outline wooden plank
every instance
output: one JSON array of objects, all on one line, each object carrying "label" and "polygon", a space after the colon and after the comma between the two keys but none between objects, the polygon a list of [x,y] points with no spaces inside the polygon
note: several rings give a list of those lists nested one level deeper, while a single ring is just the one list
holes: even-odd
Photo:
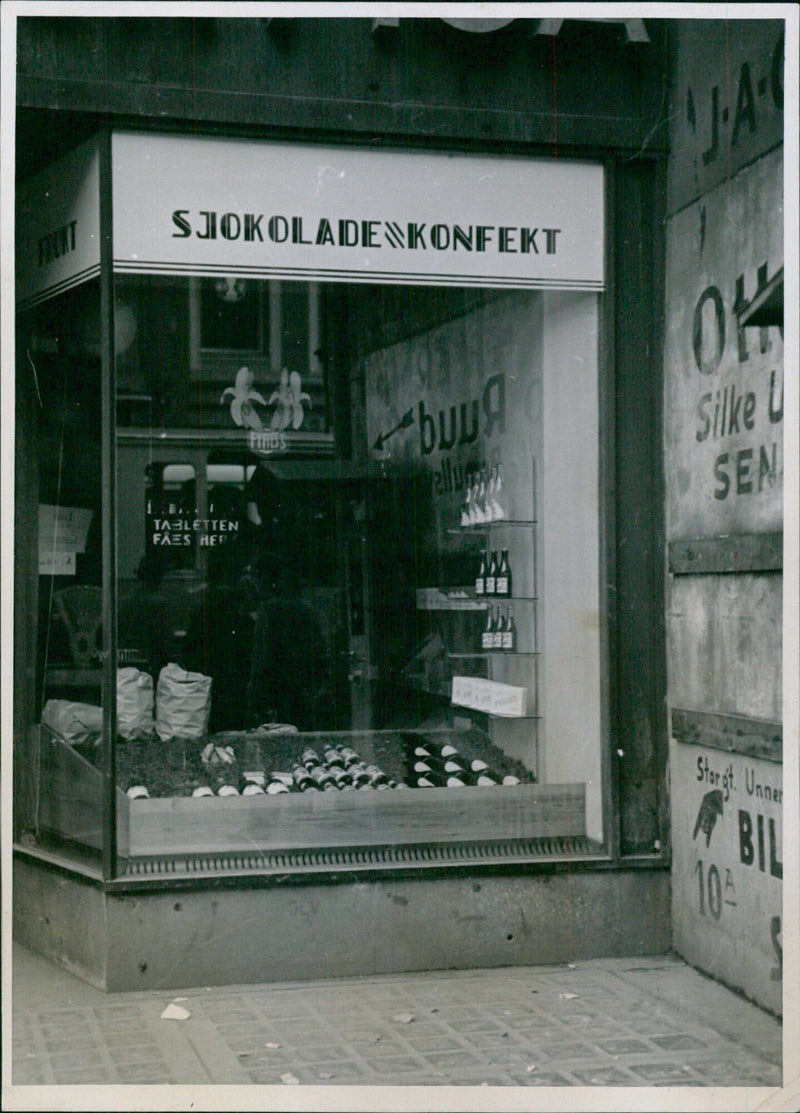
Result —
[{"label": "wooden plank", "polygon": [[732,535],[701,539],[676,540],[669,543],[669,570],[674,575],[689,574],[737,573],[759,571],[777,571],[783,568],[783,532]]},{"label": "wooden plank", "polygon": [[[653,307],[664,303],[661,169],[655,165],[621,159],[609,177],[612,224],[608,231],[609,257],[616,279],[610,278],[615,293],[604,320],[609,362],[600,426],[614,432],[601,457],[600,490],[605,492],[603,520],[605,531],[602,612],[609,625],[608,648],[603,650],[609,674],[606,729],[615,736],[614,747],[624,751],[624,760],[615,763],[618,775],[616,799],[607,801],[606,829],[620,832],[616,850],[624,855],[649,853],[658,839],[664,844],[668,827],[668,794],[664,785],[667,766],[667,730],[663,712],[667,681],[663,619],[664,597],[663,567],[665,482],[661,452],[653,449],[663,441],[664,380],[662,323]],[[610,779],[610,754],[605,751],[606,774]],[[611,816],[611,806],[617,808],[618,818]]]},{"label": "wooden plank", "polygon": [[[530,36],[522,22],[518,34],[501,31],[503,48],[477,54],[491,68],[485,79],[476,65],[475,37],[455,31],[433,36],[426,20],[408,19],[399,34],[389,29],[375,34],[368,19],[286,19],[265,29],[259,20],[229,20],[223,37],[214,31],[215,21],[150,20],[104,19],[100,28],[77,26],[75,19],[22,20],[18,49],[18,102],[21,106],[70,107],[77,112],[211,122],[220,125],[325,129],[340,132],[452,137],[486,143],[486,113],[491,113],[493,142],[553,144],[552,42],[544,36]],[[613,30],[601,24],[575,23],[570,30],[570,64],[558,78],[559,142],[638,151],[645,143],[649,152],[666,150],[667,128],[651,128],[660,113],[661,67],[642,65],[637,53]],[[380,74],[380,90],[392,90],[390,98],[377,91],[366,96],[359,75],[375,66]],[[21,143],[25,157],[18,170],[27,172],[43,141],[37,134],[34,143]],[[659,58],[664,36],[656,20],[649,29],[658,41],[646,49]],[[276,34],[276,26],[292,32],[292,64],[287,66],[285,34]],[[385,49],[380,40],[402,35],[403,50]],[[151,41],[163,41],[170,45],[152,60]],[[589,69],[592,74],[591,97],[582,78]],[[134,57],[136,81],[122,76],[131,73]]]},{"label": "wooden plank", "polygon": [[[157,798],[131,801],[118,789],[118,849],[121,856],[269,851],[284,849],[315,849],[412,844],[455,843],[585,835],[585,789],[583,785],[524,785],[336,794],[308,794],[223,798]],[[38,826],[99,850],[103,845],[102,802],[102,773],[76,751],[43,727]]]},{"label": "wooden plank", "polygon": [[315,848],[454,843],[585,835],[585,790],[583,785],[520,785],[473,788],[450,788],[368,793],[283,795],[278,797],[190,798],[144,799],[130,802],[130,856],[226,852],[233,853]]},{"label": "wooden plank", "polygon": [[712,713],[673,708],[671,712],[672,722],[672,735],[677,742],[698,745],[771,761],[782,763],[782,723],[740,716]]},{"label": "wooden plank", "polygon": [[[669,181],[668,211],[672,214],[716,187],[729,184],[739,171],[782,142],[784,121],[783,82],[784,27],[781,20],[753,20],[732,18],[704,21],[701,31],[693,20],[676,20],[669,25],[674,59],[671,72],[675,110],[670,122],[671,162]],[[757,99],[752,99],[753,85],[758,89]],[[732,225],[731,235],[740,232]],[[747,113],[754,113],[744,125]]]},{"label": "wooden plank", "polygon": [[782,714],[781,642],[782,638],[782,577],[778,574],[753,574],[734,575],[676,576],[672,582],[667,612],[669,628],[670,705],[675,707],[714,711],[780,721]]}]

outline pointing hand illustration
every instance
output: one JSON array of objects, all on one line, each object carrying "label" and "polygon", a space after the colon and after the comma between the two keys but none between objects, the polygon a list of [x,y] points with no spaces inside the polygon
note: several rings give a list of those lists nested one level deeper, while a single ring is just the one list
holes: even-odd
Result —
[{"label": "pointing hand illustration", "polygon": [[704,831],[706,838],[706,846],[709,846],[712,832],[716,824],[717,817],[723,815],[723,795],[722,790],[716,789],[706,793],[701,802],[693,832],[693,840],[697,835],[699,830]]}]

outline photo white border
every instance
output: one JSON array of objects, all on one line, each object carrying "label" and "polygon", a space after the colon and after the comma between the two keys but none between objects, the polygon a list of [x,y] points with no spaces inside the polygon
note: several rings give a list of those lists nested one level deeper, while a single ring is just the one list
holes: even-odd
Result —
[{"label": "photo white border", "polygon": [[[783,714],[784,836],[784,1008],[782,1088],[637,1088],[571,1087],[562,1089],[438,1087],[363,1087],[162,1086],[10,1087],[12,976],[4,976],[2,987],[2,1108],[10,1110],[212,1109],[261,1110],[540,1110],[703,1110],[797,1110],[800,1106],[800,829],[798,814],[800,790],[800,540],[798,533],[800,417],[798,374],[798,318],[796,309],[786,316],[784,340],[789,373],[785,378]],[[786,23],[785,69],[785,306],[800,306],[798,279],[798,8],[796,4],[649,3],[633,4],[442,3],[256,3],[170,2],[106,3],[84,0],[48,3],[37,0],[5,0],[0,7],[0,127],[3,137],[0,183],[0,327],[3,369],[14,368],[14,211],[15,27],[17,16],[134,16],[226,17],[360,17],[531,18],[537,16],[579,18],[785,19]],[[0,690],[2,717],[2,933],[2,972],[11,974],[11,815],[12,692],[13,536],[8,512],[1,538],[2,671]],[[12,374],[0,375],[0,491],[3,507],[13,506],[14,415]]]}]

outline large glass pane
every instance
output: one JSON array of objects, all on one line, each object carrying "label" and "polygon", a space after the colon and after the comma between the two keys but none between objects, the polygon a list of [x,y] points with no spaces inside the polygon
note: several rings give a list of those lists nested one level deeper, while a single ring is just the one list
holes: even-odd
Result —
[{"label": "large glass pane", "polygon": [[[602,836],[597,295],[226,279],[222,278],[117,277],[117,362],[118,782],[125,794],[122,857],[286,848],[567,836],[585,849]],[[206,796],[236,796],[201,836],[194,816]],[[378,792],[405,789],[402,816],[378,803]],[[468,790],[472,820],[453,820],[458,792]],[[369,796],[380,810],[367,824],[359,812]],[[325,814],[311,806],[313,795],[327,796]]]},{"label": "large glass pane", "polygon": [[17,618],[15,716],[24,722],[24,731],[16,732],[16,827],[22,840],[48,846],[56,837],[72,846],[100,850],[103,836],[99,766],[102,739],[103,625],[101,501],[102,497],[100,325],[100,301],[97,283],[88,283],[38,305],[19,318],[17,336],[17,389],[18,407],[16,532],[17,580],[26,597]]}]

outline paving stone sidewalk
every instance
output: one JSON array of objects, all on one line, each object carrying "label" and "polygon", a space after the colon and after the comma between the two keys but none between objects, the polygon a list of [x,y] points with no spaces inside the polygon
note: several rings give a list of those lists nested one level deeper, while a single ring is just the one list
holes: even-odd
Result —
[{"label": "paving stone sidewalk", "polygon": [[[672,957],[595,960],[571,966],[528,967],[373,976],[298,983],[103,994],[15,945],[13,972],[13,1083],[17,1085],[89,1084],[286,1084],[400,1086],[780,1086],[782,1029],[779,1021]],[[163,1010],[174,1004],[189,1014],[185,1019],[162,1019]]]}]

